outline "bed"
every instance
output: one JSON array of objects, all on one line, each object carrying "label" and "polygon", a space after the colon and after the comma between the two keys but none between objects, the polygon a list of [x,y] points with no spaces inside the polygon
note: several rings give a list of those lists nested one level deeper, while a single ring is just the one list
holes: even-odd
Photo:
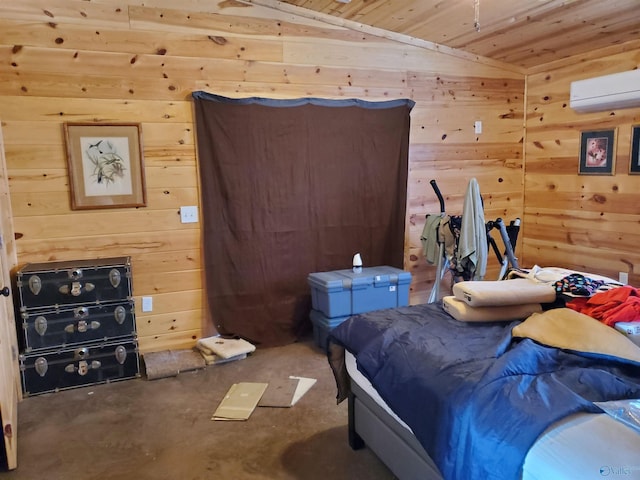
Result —
[{"label": "bed", "polygon": [[614,477],[640,479],[640,432],[604,413],[599,402],[640,398],[640,348],[612,329],[584,315],[562,308],[535,314],[523,321],[467,323],[456,320],[448,314],[440,302],[371,312],[354,316],[331,331],[327,352],[338,386],[338,401],[349,400],[349,443],[353,449],[369,447],[400,480],[422,479],[562,479]]}]

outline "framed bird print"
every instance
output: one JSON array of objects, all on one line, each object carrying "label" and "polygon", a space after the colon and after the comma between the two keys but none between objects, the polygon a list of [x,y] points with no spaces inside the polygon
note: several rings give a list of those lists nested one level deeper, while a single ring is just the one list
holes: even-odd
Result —
[{"label": "framed bird print", "polygon": [[632,128],[632,133],[631,154],[629,174],[640,174],[640,125],[633,125]]},{"label": "framed bird print", "polygon": [[71,204],[71,210],[136,207],[146,206],[146,194],[141,125],[134,123],[112,123],[108,124],[86,123],[64,123],[64,132],[67,151]]}]

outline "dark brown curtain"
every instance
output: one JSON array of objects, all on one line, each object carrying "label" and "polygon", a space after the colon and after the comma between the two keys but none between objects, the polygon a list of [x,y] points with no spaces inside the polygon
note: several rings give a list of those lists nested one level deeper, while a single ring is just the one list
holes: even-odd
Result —
[{"label": "dark brown curtain", "polygon": [[306,276],[312,272],[350,268],[353,255],[361,252],[364,266],[387,265],[403,268],[409,128],[412,101],[367,102],[358,100],[325,100],[317,99],[275,100],[255,98],[231,99],[202,92],[194,92],[198,156],[201,185],[205,274],[210,315],[219,333],[240,336],[258,345],[272,346],[290,343],[309,330],[310,293]]}]

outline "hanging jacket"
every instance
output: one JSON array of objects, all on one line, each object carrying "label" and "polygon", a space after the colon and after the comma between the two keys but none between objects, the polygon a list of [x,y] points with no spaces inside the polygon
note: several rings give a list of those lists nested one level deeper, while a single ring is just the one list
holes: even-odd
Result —
[{"label": "hanging jacket", "polygon": [[464,201],[461,230],[457,255],[457,265],[460,272],[467,271],[467,276],[474,280],[482,280],[486,273],[486,268],[488,252],[487,234],[483,208],[483,204],[477,179],[473,178],[469,182]]}]

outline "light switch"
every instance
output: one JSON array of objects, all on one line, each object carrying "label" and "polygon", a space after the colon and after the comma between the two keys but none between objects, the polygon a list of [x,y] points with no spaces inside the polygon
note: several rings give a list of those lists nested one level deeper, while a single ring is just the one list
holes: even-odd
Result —
[{"label": "light switch", "polygon": [[475,121],[474,125],[475,133],[476,134],[481,134],[482,132],[482,121]]},{"label": "light switch", "polygon": [[181,206],[180,209],[181,223],[198,223],[198,206]]},{"label": "light switch", "polygon": [[142,311],[145,312],[151,312],[153,309],[153,304],[152,297],[148,296],[143,296],[142,299]]}]

